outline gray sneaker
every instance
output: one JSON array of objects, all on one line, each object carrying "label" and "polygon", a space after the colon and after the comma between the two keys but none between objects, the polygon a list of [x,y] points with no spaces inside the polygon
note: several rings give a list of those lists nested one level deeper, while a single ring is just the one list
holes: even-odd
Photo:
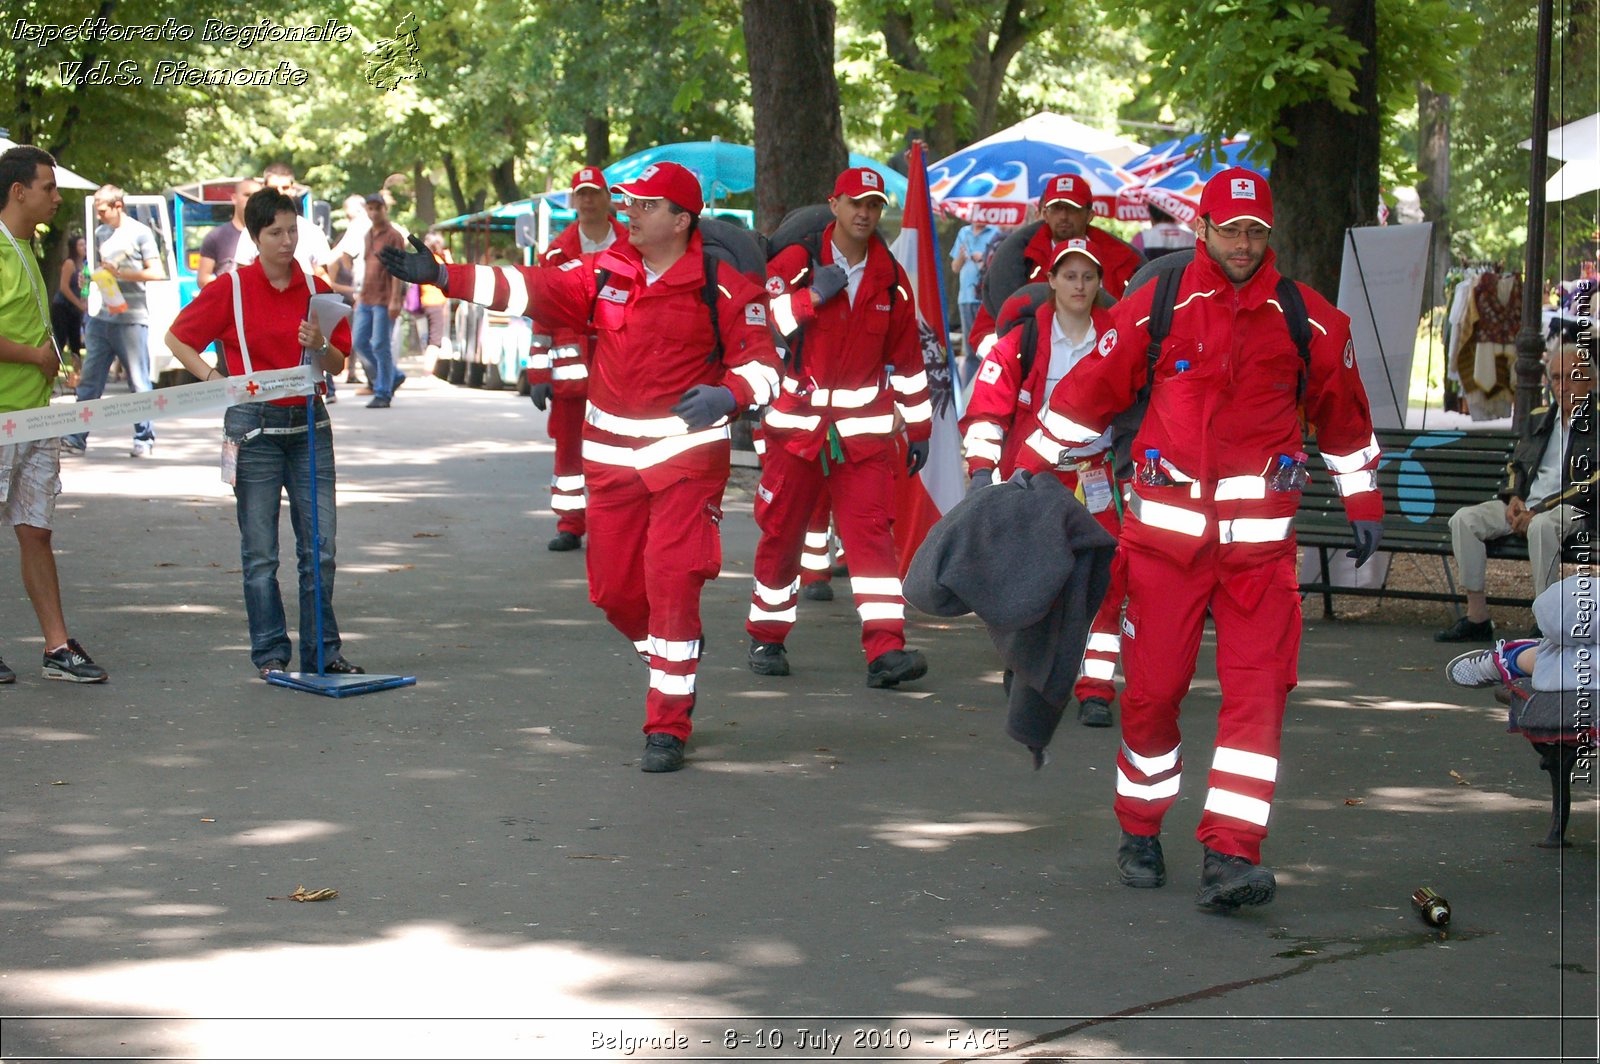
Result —
[{"label": "gray sneaker", "polygon": [[16,682],[16,673],[5,664],[3,660],[0,660],[0,684],[11,684]]},{"label": "gray sneaker", "polygon": [[80,683],[104,683],[109,679],[106,670],[94,663],[75,639],[69,639],[66,645],[55,652],[44,653],[42,672],[44,678]]},{"label": "gray sneaker", "polygon": [[1499,663],[1501,643],[1494,648],[1469,652],[1453,658],[1446,667],[1447,676],[1453,684],[1468,688],[1484,688],[1508,683],[1506,677],[1502,674]]}]

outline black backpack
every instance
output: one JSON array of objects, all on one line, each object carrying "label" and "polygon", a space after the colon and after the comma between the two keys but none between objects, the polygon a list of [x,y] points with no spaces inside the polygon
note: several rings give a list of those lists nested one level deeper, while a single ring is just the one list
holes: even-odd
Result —
[{"label": "black backpack", "polygon": [[[822,235],[835,218],[828,204],[814,204],[793,209],[785,217],[767,240],[767,262],[794,246],[802,246],[807,252],[810,272],[822,265],[821,246]],[[799,333],[791,337],[778,337],[780,349],[786,350],[785,362],[791,373],[797,373],[801,368],[804,333]],[[898,290],[908,281],[903,270],[891,254],[895,269],[895,285],[890,288],[888,299],[891,312],[897,300]]]},{"label": "black backpack", "polygon": [[[1112,451],[1115,477],[1127,479],[1134,475],[1132,443],[1147,410],[1155,373],[1164,340],[1169,335],[1179,287],[1184,272],[1195,252],[1187,251],[1164,255],[1148,264],[1131,279],[1123,298],[1127,298],[1153,276],[1156,284],[1148,322],[1147,375],[1132,405],[1112,419]],[[1303,298],[1296,283],[1288,277],[1280,277],[1276,292],[1289,332],[1302,360],[1296,395],[1297,403],[1303,398],[1308,382],[1310,367],[1311,326]]]},{"label": "black backpack", "polygon": [[[701,291],[701,300],[708,309],[714,342],[713,350],[707,355],[707,362],[719,362],[725,354],[718,310],[721,292],[718,280],[719,262],[725,263],[756,284],[761,284],[766,256],[760,237],[748,229],[714,218],[699,218],[698,227],[702,237],[702,260],[704,279]],[[588,329],[594,331],[594,313],[601,292],[610,278],[610,270],[600,269],[596,271],[596,296],[590,307]]]},{"label": "black backpack", "polygon": [[[1019,350],[1019,358],[1021,366],[1021,380],[1026,381],[1033,367],[1036,355],[1038,332],[1037,310],[1052,299],[1052,292],[1047,282],[1037,281],[1024,285],[1012,292],[1002,304],[1001,309],[1019,296],[1026,296],[1029,300],[1025,313],[1006,322],[1000,322],[997,314],[996,339],[1003,337],[1019,327],[1023,329]],[[1096,298],[1096,306],[1104,308],[1115,304],[1116,300],[1102,288]]]}]

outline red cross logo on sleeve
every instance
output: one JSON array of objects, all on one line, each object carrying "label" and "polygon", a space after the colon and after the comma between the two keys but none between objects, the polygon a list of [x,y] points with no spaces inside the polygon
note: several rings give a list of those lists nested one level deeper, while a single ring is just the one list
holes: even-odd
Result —
[{"label": "red cross logo on sleeve", "polygon": [[250,396],[254,397],[260,389],[258,383],[254,381],[251,381],[247,384],[245,389]]}]

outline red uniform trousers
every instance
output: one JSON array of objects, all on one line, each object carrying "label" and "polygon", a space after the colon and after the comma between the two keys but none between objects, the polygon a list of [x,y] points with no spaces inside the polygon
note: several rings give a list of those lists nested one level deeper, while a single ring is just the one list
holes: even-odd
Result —
[{"label": "red uniform trousers", "polygon": [[697,667],[701,652],[700,594],[704,582],[717,576],[721,567],[720,518],[726,474],[681,479],[652,492],[634,470],[587,461],[589,546],[586,557],[591,601],[605,612],[608,621],[633,643],[650,668],[644,732],[663,732],[684,740],[690,736]]},{"label": "red uniform trousers", "polygon": [[572,398],[553,396],[549,401],[547,431],[555,445],[553,473],[551,484],[551,508],[558,517],[557,530],[582,537],[586,531],[584,469],[581,455],[582,431],[587,401],[584,397]]},{"label": "red uniform trousers", "polygon": [[831,501],[826,482],[824,482],[812,514],[807,524],[801,563],[801,580],[803,586],[831,579],[832,561],[829,546],[831,527]]},{"label": "red uniform trousers", "polygon": [[820,461],[798,458],[779,445],[768,449],[756,505],[756,520],[762,531],[754,566],[755,585],[747,629],[753,640],[783,644],[795,620],[802,552],[807,526],[826,487],[838,530],[850,558],[852,593],[862,624],[862,643],[868,661],[904,646],[904,606],[892,533],[895,453],[891,449],[875,457],[831,463],[825,477]]},{"label": "red uniform trousers", "polygon": [[[1111,705],[1116,697],[1114,675],[1121,648],[1122,611],[1126,593],[1126,573],[1121,550],[1113,556],[1111,580],[1099,609],[1092,623],[1079,678],[1074,687],[1074,695],[1080,703],[1088,698],[1099,697]],[[1120,539],[1121,519],[1115,503],[1093,515],[1106,531]],[[1079,484],[1075,469],[1050,470],[1070,489],[1076,490]],[[1122,485],[1113,482],[1112,490],[1120,492]]]},{"label": "red uniform trousers", "polygon": [[1213,765],[1197,838],[1214,849],[1259,863],[1277,774],[1282,720],[1288,694],[1296,684],[1301,620],[1293,539],[1270,545],[1251,544],[1247,553],[1213,542],[1201,547],[1191,560],[1181,561],[1125,537],[1117,555],[1125,560],[1128,601],[1122,648],[1125,677],[1115,811],[1121,827],[1132,834],[1158,835],[1163,816],[1177,796],[1181,769],[1180,702],[1189,690],[1208,606],[1216,632],[1216,664],[1222,695]]}]

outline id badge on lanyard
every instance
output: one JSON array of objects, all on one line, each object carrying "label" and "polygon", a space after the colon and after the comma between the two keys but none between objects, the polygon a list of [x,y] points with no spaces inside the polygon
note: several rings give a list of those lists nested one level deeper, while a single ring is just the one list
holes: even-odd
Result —
[{"label": "id badge on lanyard", "polygon": [[1100,513],[1110,508],[1114,502],[1111,482],[1107,472],[1107,465],[1103,460],[1095,459],[1079,464],[1077,470],[1078,484],[1086,508],[1092,513]]}]

